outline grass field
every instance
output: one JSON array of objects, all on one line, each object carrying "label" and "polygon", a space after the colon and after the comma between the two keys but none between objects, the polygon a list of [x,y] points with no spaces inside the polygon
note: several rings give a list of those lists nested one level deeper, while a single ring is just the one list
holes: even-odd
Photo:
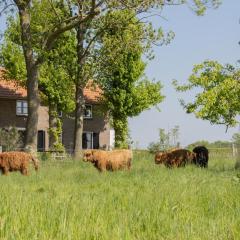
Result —
[{"label": "grass field", "polygon": [[153,156],[145,153],[139,153],[134,156],[132,171],[110,172],[100,174],[88,163],[71,161],[57,162],[46,161],[42,162],[40,171],[36,174],[32,168],[30,177],[25,177],[17,173],[12,173],[7,176],[0,176],[0,239],[23,240],[79,239],[116,240],[120,239],[177,240],[197,239],[215,240],[240,239],[240,172],[234,171],[234,160],[228,159],[210,159],[208,170],[189,166],[185,168],[171,170],[153,164]]}]

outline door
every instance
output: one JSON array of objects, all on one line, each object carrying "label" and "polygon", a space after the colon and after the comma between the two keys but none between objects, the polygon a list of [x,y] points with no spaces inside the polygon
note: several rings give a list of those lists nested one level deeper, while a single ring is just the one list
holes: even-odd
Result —
[{"label": "door", "polygon": [[39,130],[38,133],[37,145],[37,149],[40,153],[41,152],[45,151],[45,131],[41,130]]},{"label": "door", "polygon": [[99,133],[93,133],[93,149],[99,149]]}]

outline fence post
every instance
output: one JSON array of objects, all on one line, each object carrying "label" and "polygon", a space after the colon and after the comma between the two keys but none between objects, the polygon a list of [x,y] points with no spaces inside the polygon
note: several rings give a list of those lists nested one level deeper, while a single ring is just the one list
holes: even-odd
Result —
[{"label": "fence post", "polygon": [[240,169],[240,156],[239,145],[237,145],[236,149],[235,147],[236,151],[236,157],[235,160],[236,158],[235,169]]},{"label": "fence post", "polygon": [[232,153],[234,158],[236,155],[236,150],[235,145],[236,144],[232,143]]}]

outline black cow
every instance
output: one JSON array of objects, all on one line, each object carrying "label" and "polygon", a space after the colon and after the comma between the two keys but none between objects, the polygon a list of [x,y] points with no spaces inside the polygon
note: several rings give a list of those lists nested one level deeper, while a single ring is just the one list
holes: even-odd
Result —
[{"label": "black cow", "polygon": [[208,149],[204,146],[198,146],[194,148],[193,151],[196,155],[196,156],[193,162],[198,166],[206,168],[208,167],[208,163],[209,153]]}]

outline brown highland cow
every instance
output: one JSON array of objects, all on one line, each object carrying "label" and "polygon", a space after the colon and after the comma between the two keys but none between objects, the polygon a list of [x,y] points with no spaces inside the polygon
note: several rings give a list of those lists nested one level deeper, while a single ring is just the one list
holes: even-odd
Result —
[{"label": "brown highland cow", "polygon": [[185,165],[190,163],[194,163],[194,159],[196,158],[196,154],[188,150],[184,149],[177,149],[175,150],[174,150],[166,152],[160,152],[156,153],[155,158],[155,163],[158,164],[162,164],[162,162],[165,166],[170,168],[175,167],[180,167],[185,166]]},{"label": "brown highland cow", "polygon": [[28,172],[29,162],[32,161],[34,165],[36,172],[38,169],[38,160],[29,153],[23,152],[2,152],[4,153],[0,153],[0,169],[4,175],[7,175],[9,171],[19,171],[24,175],[28,175]]},{"label": "brown highland cow", "polygon": [[84,152],[84,156],[83,161],[87,162],[87,161],[92,163],[100,172],[107,170],[109,171],[113,171],[127,169],[129,170],[131,167],[132,155],[132,151],[130,150],[115,150],[111,151],[95,150],[87,150]]}]

